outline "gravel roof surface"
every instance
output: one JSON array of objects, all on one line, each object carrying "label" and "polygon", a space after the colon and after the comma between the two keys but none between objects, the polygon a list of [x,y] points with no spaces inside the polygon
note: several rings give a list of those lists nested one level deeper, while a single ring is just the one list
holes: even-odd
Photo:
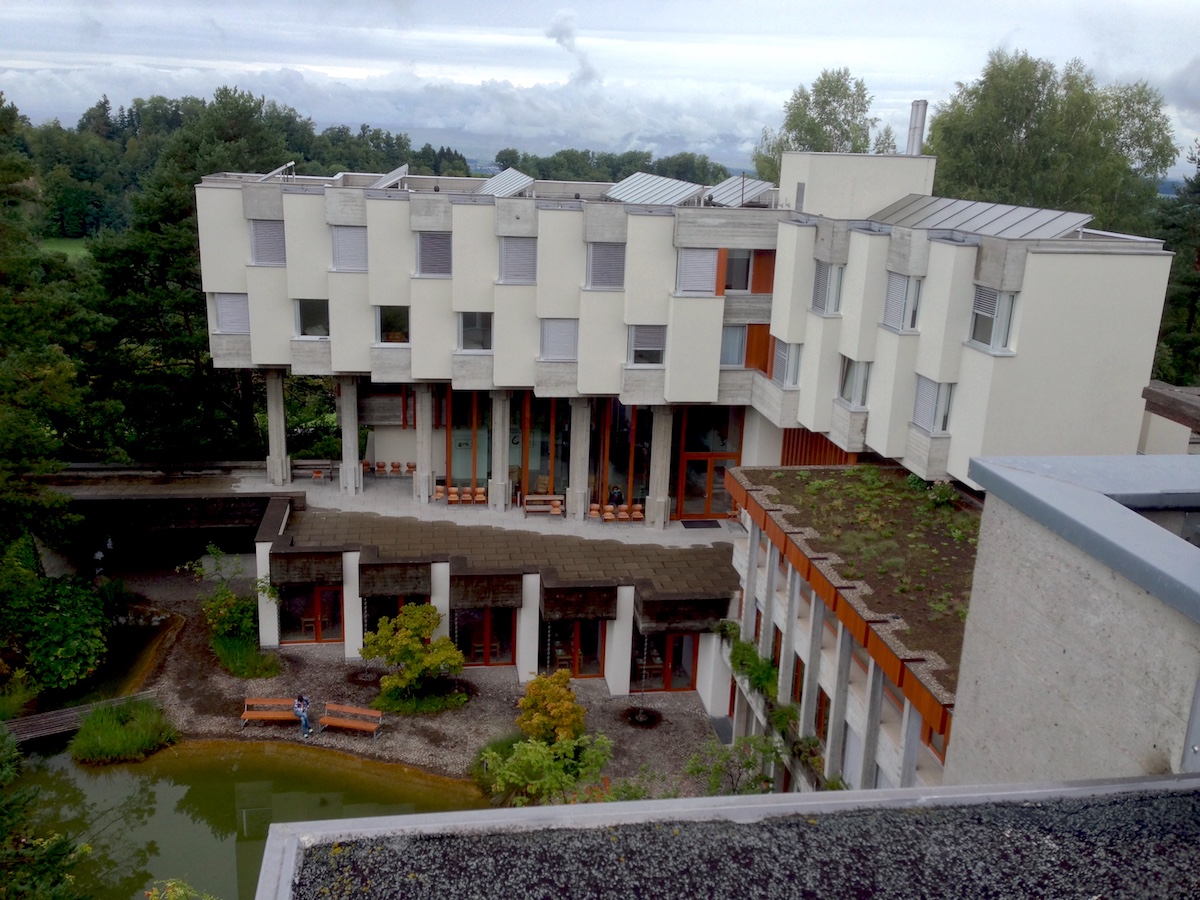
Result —
[{"label": "gravel roof surface", "polygon": [[368,896],[376,900],[395,898],[488,898],[635,897],[646,900],[687,897],[785,898],[790,897],[957,898],[1066,897],[1200,897],[1200,791],[1127,793],[1081,799],[942,807],[879,808],[741,823],[726,821],[662,821],[602,828],[390,835],[315,845],[303,850],[292,896],[301,900]]}]

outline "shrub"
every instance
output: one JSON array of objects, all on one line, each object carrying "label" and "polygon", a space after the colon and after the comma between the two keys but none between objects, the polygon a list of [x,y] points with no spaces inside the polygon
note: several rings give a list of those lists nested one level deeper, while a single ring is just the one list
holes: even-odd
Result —
[{"label": "shrub", "polygon": [[281,672],[281,664],[279,658],[276,654],[259,650],[256,637],[249,638],[224,635],[213,635],[210,639],[210,646],[216,656],[221,667],[231,675],[244,679],[273,677]]},{"label": "shrub", "polygon": [[70,743],[70,750],[76,761],[94,764],[140,761],[163,747],[175,742],[178,738],[178,731],[165,721],[162,711],[148,701],[135,701],[116,706],[100,707],[94,710],[84,719],[78,732]]},{"label": "shrub", "polygon": [[491,796],[494,792],[494,778],[491,771],[485,762],[485,755],[491,754],[502,759],[507,759],[512,753],[513,749],[523,738],[522,732],[514,731],[494,739],[484,745],[477,753],[470,769],[470,775],[483,793]]},{"label": "shrub", "polygon": [[447,681],[443,687],[435,680],[427,685],[426,692],[418,696],[399,695],[388,692],[382,692],[373,703],[374,708],[393,713],[405,715],[431,714],[462,707],[470,700],[469,695],[453,688],[453,682]]},{"label": "shrub", "polygon": [[105,630],[107,623],[103,613],[103,602],[99,594],[85,582],[70,578],[57,578],[44,581],[38,603],[40,615],[24,639],[29,668],[37,683],[50,688],[67,688],[92,675],[102,661],[106,648]]},{"label": "shrub", "polygon": [[27,669],[16,669],[7,683],[0,690],[0,721],[5,721],[18,715],[24,708],[37,694],[37,690],[29,683]]},{"label": "shrub", "polygon": [[741,627],[739,622],[729,620],[722,620],[713,625],[713,631],[721,638],[731,643],[740,638]]},{"label": "shrub", "polygon": [[722,745],[714,738],[709,740],[699,753],[692,756],[686,764],[685,773],[690,777],[700,779],[709,796],[739,794],[767,793],[773,789],[773,778],[768,774],[770,767],[780,762],[782,758],[775,740],[767,735],[737,737],[731,745]]},{"label": "shrub", "polygon": [[382,658],[386,664],[396,670],[381,678],[379,703],[388,704],[377,708],[386,709],[401,700],[426,694],[429,679],[461,673],[464,663],[463,655],[446,635],[433,639],[433,634],[441,621],[441,614],[430,604],[410,604],[401,608],[397,617],[380,619],[377,630],[365,634],[361,654],[364,659]]},{"label": "shrub", "polygon": [[734,672],[744,676],[754,690],[772,700],[777,697],[778,685],[778,669],[770,659],[760,657],[754,644],[746,641],[736,640],[732,643],[730,651],[731,666]]},{"label": "shrub", "polygon": [[[560,803],[578,799],[577,792],[590,785],[598,785],[602,770],[612,757],[612,741],[603,735],[591,736],[583,735],[577,738],[560,740],[550,744],[536,739],[517,742],[506,759],[493,751],[485,750],[480,756],[493,782],[493,799],[521,807],[531,803]],[[588,793],[585,798],[599,799],[598,795]]]},{"label": "shrub", "polygon": [[586,712],[569,686],[570,672],[562,668],[552,675],[540,675],[527,684],[525,696],[517,703],[522,711],[517,717],[516,722],[518,728],[533,740],[551,743],[579,738],[584,734]]},{"label": "shrub", "polygon": [[202,607],[207,625],[213,638],[224,637],[246,639],[257,639],[258,631],[258,606],[256,597],[237,594],[227,581],[220,581],[215,587],[212,593],[203,599]]},{"label": "shrub", "polygon": [[793,703],[781,706],[773,706],[769,709],[768,716],[771,727],[774,731],[783,734],[799,720],[799,706]]}]

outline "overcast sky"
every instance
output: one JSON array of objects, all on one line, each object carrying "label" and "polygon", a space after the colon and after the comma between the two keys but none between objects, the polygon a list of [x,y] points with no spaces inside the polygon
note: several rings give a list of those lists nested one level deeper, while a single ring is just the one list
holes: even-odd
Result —
[{"label": "overcast sky", "polygon": [[[415,143],[451,144],[471,157],[489,159],[503,146],[545,154],[563,146],[604,150],[648,149],[660,156],[688,149],[732,166],[746,165],[761,128],[780,124],[783,104],[797,84],[809,84],[825,68],[847,66],[875,96],[873,112],[895,129],[902,151],[911,100],[944,101],[960,82],[977,78],[991,48],[1022,49],[1060,65],[1077,56],[1093,69],[1101,83],[1146,79],[1165,95],[1181,149],[1200,135],[1200,9],[1194,0],[1035,0],[964,3],[894,0],[855,3],[599,0],[573,7],[537,0],[475,2],[471,0],[290,0],[106,2],[102,0],[4,0],[0,7],[0,90],[37,124],[54,117],[69,126],[104,93],[115,107],[152,94],[209,96],[220,84],[236,85],[293,107],[322,126],[360,123],[409,133]],[[1174,174],[1187,170],[1181,154]]]}]

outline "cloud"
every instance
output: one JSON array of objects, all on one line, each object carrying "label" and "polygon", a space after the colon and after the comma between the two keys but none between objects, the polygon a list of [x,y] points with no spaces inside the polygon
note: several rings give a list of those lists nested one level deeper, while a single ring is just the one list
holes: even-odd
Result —
[{"label": "cloud", "polygon": [[601,74],[591,63],[586,53],[577,47],[575,32],[575,13],[570,10],[560,10],[545,32],[545,36],[551,38],[576,59],[577,68],[570,78],[571,83],[582,85],[599,82],[603,79]]}]

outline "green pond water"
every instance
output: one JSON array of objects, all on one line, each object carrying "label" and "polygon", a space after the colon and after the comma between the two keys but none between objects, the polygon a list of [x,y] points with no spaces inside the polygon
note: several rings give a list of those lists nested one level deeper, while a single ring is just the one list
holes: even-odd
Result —
[{"label": "green pond water", "polygon": [[404,767],[359,760],[312,745],[190,742],[162,751],[143,763],[98,768],[77,766],[66,752],[26,755],[17,784],[39,786],[38,818],[42,828],[63,833],[93,849],[77,870],[78,883],[100,900],[137,899],[154,880],[176,877],[222,900],[252,900],[270,823],[471,809],[487,806],[472,785],[429,776]]}]

